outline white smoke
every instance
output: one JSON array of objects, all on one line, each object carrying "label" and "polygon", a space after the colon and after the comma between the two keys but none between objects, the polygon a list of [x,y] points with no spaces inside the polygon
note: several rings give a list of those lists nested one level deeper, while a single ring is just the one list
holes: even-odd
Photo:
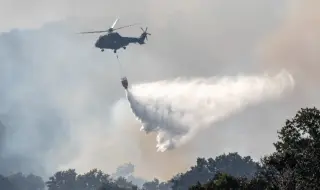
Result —
[{"label": "white smoke", "polygon": [[240,111],[250,105],[256,104],[274,98],[279,98],[285,91],[293,89],[294,81],[290,73],[283,71],[274,76],[265,75],[257,76],[243,76],[215,78],[183,79],[178,79],[171,81],[164,81],[135,85],[131,87],[127,90],[127,96],[133,113],[142,124],[141,131],[157,133],[157,150],[162,152],[179,146],[190,140],[197,131],[204,128],[212,126],[215,122],[219,121],[229,116],[233,113]]}]

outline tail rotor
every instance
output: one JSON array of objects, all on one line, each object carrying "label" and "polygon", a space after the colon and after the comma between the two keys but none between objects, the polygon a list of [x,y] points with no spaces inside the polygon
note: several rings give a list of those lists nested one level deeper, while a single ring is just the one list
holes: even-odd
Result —
[{"label": "tail rotor", "polygon": [[151,34],[147,32],[148,28],[147,26],[145,30],[141,27],[140,27],[142,31],[143,31],[142,36],[145,37],[146,40],[148,40],[148,37],[146,36],[150,35],[151,35]]}]

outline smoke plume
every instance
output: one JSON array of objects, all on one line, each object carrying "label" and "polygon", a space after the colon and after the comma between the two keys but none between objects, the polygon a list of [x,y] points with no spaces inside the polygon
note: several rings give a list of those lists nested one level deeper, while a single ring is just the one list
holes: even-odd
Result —
[{"label": "smoke plume", "polygon": [[279,97],[287,90],[292,88],[294,84],[292,76],[287,71],[283,71],[275,76],[240,76],[234,77],[190,79],[178,79],[171,81],[164,81],[135,85],[127,91],[127,97],[133,112],[142,125],[140,130],[148,133],[153,132],[157,133],[157,149],[161,152],[178,147],[188,141],[200,129],[210,127],[216,122],[225,118],[251,105],[270,99]]},{"label": "smoke plume", "polygon": [[[101,169],[108,173],[116,170],[117,166],[130,162],[135,165],[134,175],[151,180],[155,177],[165,180],[180,172],[184,172],[195,163],[196,157],[212,157],[230,151],[236,151],[243,155],[251,155],[257,159],[261,156],[274,150],[272,143],[277,140],[276,131],[282,126],[284,119],[294,115],[296,110],[308,103],[319,105],[319,91],[316,82],[311,87],[308,81],[318,81],[317,69],[311,65],[320,53],[310,53],[319,50],[315,35],[311,41],[304,38],[306,32],[317,34],[315,28],[318,16],[310,23],[310,19],[319,14],[319,3],[314,0],[300,1],[309,6],[301,6],[292,14],[298,17],[311,16],[304,19],[288,18],[282,23],[288,7],[293,1],[264,0],[260,1],[252,0],[237,1],[227,0],[183,1],[148,1],[144,0],[132,1],[113,1],[107,0],[79,1],[69,0],[45,2],[38,0],[29,1],[5,0],[0,7],[0,30],[5,33],[0,33],[0,119],[6,128],[1,135],[0,173],[5,175],[13,172],[33,173],[46,179],[58,170],[74,168],[80,173],[84,173],[93,168]],[[263,72],[276,64],[276,71],[284,67],[295,77],[295,92],[283,100],[260,104],[252,109],[247,109],[202,131],[191,141],[172,151],[155,152],[157,133],[146,134],[138,131],[140,124],[128,108],[127,99],[119,100],[123,92],[119,84],[118,66],[112,52],[101,52],[93,46],[99,35],[75,35],[80,31],[106,30],[118,15],[120,18],[117,27],[138,22],[144,27],[148,26],[152,35],[144,46],[131,45],[125,50],[119,51],[124,70],[131,83],[140,83],[144,81],[156,81],[183,76],[187,77],[196,76],[205,77],[234,75],[239,73]],[[120,35],[138,37],[141,33],[140,27],[130,27],[120,31]],[[252,54],[258,45],[264,46],[261,60],[252,60]],[[296,75],[296,70],[305,74],[300,77]],[[298,91],[298,82],[305,88]],[[296,45],[295,40],[306,45]],[[18,30],[9,31],[17,26]]]},{"label": "smoke plume", "polygon": [[291,8],[285,18],[283,24],[279,26],[279,28],[267,36],[258,47],[258,55],[260,59],[259,62],[264,63],[265,68],[274,68],[276,69],[285,67],[292,73],[301,80],[306,81],[309,83],[314,83],[319,77],[318,72],[320,68],[319,66],[320,56],[319,52],[320,50],[320,14],[319,10],[320,6],[320,1],[308,0],[304,1],[298,1],[292,4]]}]

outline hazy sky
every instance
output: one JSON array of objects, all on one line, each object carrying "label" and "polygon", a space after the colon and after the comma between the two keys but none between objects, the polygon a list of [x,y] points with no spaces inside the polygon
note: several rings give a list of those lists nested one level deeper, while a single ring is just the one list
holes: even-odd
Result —
[{"label": "hazy sky", "polygon": [[[319,50],[320,6],[317,0],[290,1],[268,0],[245,0],[240,2],[231,0],[175,1],[164,0],[114,1],[94,0],[90,2],[81,0],[31,1],[2,0],[0,8],[0,33],[0,113],[4,124],[8,126],[6,146],[1,156],[12,162],[12,170],[33,171],[40,175],[46,175],[61,168],[74,167],[82,172],[97,167],[111,173],[120,164],[131,161],[136,167],[136,174],[148,178],[155,176],[165,179],[178,172],[183,171],[195,162],[197,156],[215,156],[226,151],[238,151],[242,154],[249,154],[257,158],[273,150],[272,144],[277,138],[276,130],[301,107],[319,105],[319,91],[315,89],[320,57]],[[268,102],[257,107],[253,107],[201,133],[189,144],[176,150],[163,153],[156,153],[154,135],[148,136],[139,131],[139,125],[127,108],[123,90],[120,84],[117,62],[112,52],[101,52],[93,46],[98,35],[79,35],[74,33],[81,31],[107,29],[118,15],[120,19],[117,26],[139,22],[152,34],[144,46],[131,45],[124,51],[120,49],[120,59],[130,82],[136,83],[174,78],[179,76],[190,77],[260,73],[268,70],[286,68],[293,72],[297,83],[296,91],[285,98],[275,102]],[[142,33],[138,26],[121,30],[122,35],[138,36]],[[19,29],[6,33],[15,27]]]}]

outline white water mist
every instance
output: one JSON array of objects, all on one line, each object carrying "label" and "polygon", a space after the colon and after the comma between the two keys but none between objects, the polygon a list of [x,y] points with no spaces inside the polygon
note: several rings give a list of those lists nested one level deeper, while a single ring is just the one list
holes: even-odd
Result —
[{"label": "white water mist", "polygon": [[150,83],[134,85],[127,90],[127,96],[132,110],[137,119],[141,122],[142,126],[140,130],[147,133],[152,132],[157,132],[157,147],[158,151],[165,151],[179,146],[186,142],[200,129],[211,126],[216,122],[225,118],[236,112],[240,111],[250,105],[256,104],[269,99],[278,98],[286,91],[292,89],[294,85],[294,81],[290,73],[283,71],[274,76],[265,75],[257,76],[242,76],[215,78],[179,79],[171,81],[162,81]]}]

